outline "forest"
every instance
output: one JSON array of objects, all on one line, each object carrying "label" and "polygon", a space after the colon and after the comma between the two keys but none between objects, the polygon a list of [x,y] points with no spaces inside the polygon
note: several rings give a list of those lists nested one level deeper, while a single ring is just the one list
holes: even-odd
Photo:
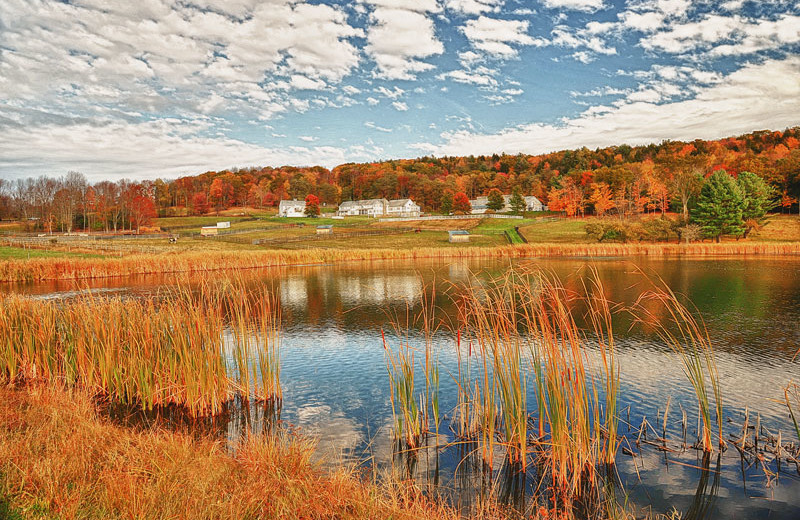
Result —
[{"label": "forest", "polygon": [[155,217],[209,214],[237,207],[263,209],[276,206],[281,199],[303,199],[310,195],[318,197],[322,206],[334,206],[345,200],[376,198],[411,198],[427,212],[450,211],[452,200],[462,194],[471,199],[495,191],[536,196],[552,210],[570,216],[595,215],[632,215],[674,211],[686,217],[695,205],[704,182],[716,172],[726,172],[734,181],[743,172],[750,172],[767,184],[772,211],[797,212],[800,189],[800,126],[780,131],[757,131],[745,135],[714,140],[670,141],[642,146],[621,145],[591,150],[584,148],[537,155],[501,155],[405,159],[366,163],[346,163],[330,169],[322,167],[240,167],[172,179],[103,181],[91,183],[78,171],[57,178],[45,176],[13,180],[0,180],[0,219],[24,221],[29,231],[51,232],[139,230]]}]

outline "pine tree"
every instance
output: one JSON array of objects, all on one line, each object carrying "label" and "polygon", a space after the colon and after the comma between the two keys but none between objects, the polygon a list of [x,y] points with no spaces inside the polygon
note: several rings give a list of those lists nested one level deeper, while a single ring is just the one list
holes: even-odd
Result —
[{"label": "pine tree", "polygon": [[440,210],[443,215],[449,215],[453,210],[454,199],[454,195],[452,191],[446,190],[442,195],[440,203]]},{"label": "pine tree", "polygon": [[693,221],[699,224],[705,237],[713,237],[718,243],[722,235],[728,235],[741,236],[745,230],[743,222],[744,196],[741,187],[723,170],[719,170],[710,176],[701,189],[696,208],[693,215]]},{"label": "pine tree", "polygon": [[775,191],[762,178],[751,172],[741,172],[738,177],[737,182],[743,193],[744,199],[743,215],[742,216],[745,227],[744,236],[747,237],[750,232],[759,228],[766,222],[766,212],[774,206]]},{"label": "pine tree", "polygon": [[515,188],[512,192],[512,195],[509,201],[510,208],[514,214],[521,214],[525,211],[526,207],[526,203],[524,197],[523,197],[519,188]]},{"label": "pine tree", "polygon": [[502,210],[505,206],[505,202],[504,198],[502,194],[498,189],[494,188],[488,194],[487,208],[494,211],[498,211]]}]

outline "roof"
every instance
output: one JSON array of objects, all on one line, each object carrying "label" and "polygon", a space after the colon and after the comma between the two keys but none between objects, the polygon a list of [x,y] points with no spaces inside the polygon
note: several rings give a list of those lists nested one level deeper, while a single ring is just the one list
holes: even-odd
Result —
[{"label": "roof", "polygon": [[332,229],[333,226],[331,225],[321,225],[317,226],[317,229]]},{"label": "roof", "polygon": [[386,199],[366,199],[368,200],[348,201],[342,202],[339,206],[340,209],[345,208],[354,207],[354,208],[367,206],[369,207],[379,204],[383,205]]},{"label": "roof", "polygon": [[469,232],[465,230],[452,230],[448,231],[449,235],[453,236],[454,235],[469,235]]},{"label": "roof", "polygon": [[279,204],[279,207],[290,206],[304,206],[306,205],[305,201],[293,200],[281,200]]},{"label": "roof", "polygon": [[410,202],[413,204],[413,200],[406,198],[404,199],[398,199],[390,200],[387,204],[391,207],[398,207],[403,206]]}]

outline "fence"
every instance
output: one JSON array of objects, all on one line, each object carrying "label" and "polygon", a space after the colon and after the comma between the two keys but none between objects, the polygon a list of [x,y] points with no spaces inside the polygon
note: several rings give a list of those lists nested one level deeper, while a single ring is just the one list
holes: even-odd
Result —
[{"label": "fence", "polygon": [[477,214],[473,215],[453,215],[447,216],[443,215],[439,216],[412,217],[406,218],[399,217],[395,218],[383,218],[379,219],[379,222],[401,222],[420,221],[443,220],[468,220],[489,218],[502,219],[523,219],[523,217],[518,215],[485,214],[484,214]]},{"label": "fence", "polygon": [[330,234],[301,236],[295,237],[255,239],[248,242],[254,245],[281,244],[297,242],[338,239],[344,239],[371,236],[378,236],[393,235],[413,232],[413,229],[393,229],[391,230],[377,230],[354,232],[335,232]]}]

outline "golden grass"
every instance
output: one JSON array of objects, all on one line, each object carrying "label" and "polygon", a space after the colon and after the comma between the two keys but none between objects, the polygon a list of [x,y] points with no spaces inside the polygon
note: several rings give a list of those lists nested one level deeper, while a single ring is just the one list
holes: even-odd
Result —
[{"label": "golden grass", "polygon": [[90,398],[83,393],[49,385],[22,388],[0,387],[0,493],[23,518],[98,519],[245,519],[249,518],[286,519],[448,519],[457,517],[454,511],[421,498],[416,489],[387,484],[380,487],[362,482],[355,473],[342,469],[327,475],[311,462],[314,442],[284,433],[276,436],[248,437],[231,454],[221,442],[162,431],[133,431],[110,423],[99,416]]},{"label": "golden grass", "polygon": [[132,255],[119,258],[82,259],[78,258],[45,258],[25,260],[0,261],[0,281],[79,280],[161,273],[198,273],[223,270],[284,266],[350,261],[396,259],[561,257],[634,256],[669,257],[693,256],[800,255],[800,243],[743,242],[679,244],[535,244],[489,247],[433,247],[409,249],[326,249],[250,251],[209,251],[168,254]]},{"label": "golden grass", "polygon": [[65,302],[35,300],[20,296],[10,296],[0,301],[0,381],[57,382],[80,386],[91,392],[147,409],[167,405],[185,407],[193,415],[219,414],[236,395],[246,399],[281,399],[279,360],[280,313],[277,303],[268,291],[250,292],[239,279],[222,279],[214,285],[205,282],[194,292],[180,286],[163,296],[138,299],[98,298],[89,293]]}]

